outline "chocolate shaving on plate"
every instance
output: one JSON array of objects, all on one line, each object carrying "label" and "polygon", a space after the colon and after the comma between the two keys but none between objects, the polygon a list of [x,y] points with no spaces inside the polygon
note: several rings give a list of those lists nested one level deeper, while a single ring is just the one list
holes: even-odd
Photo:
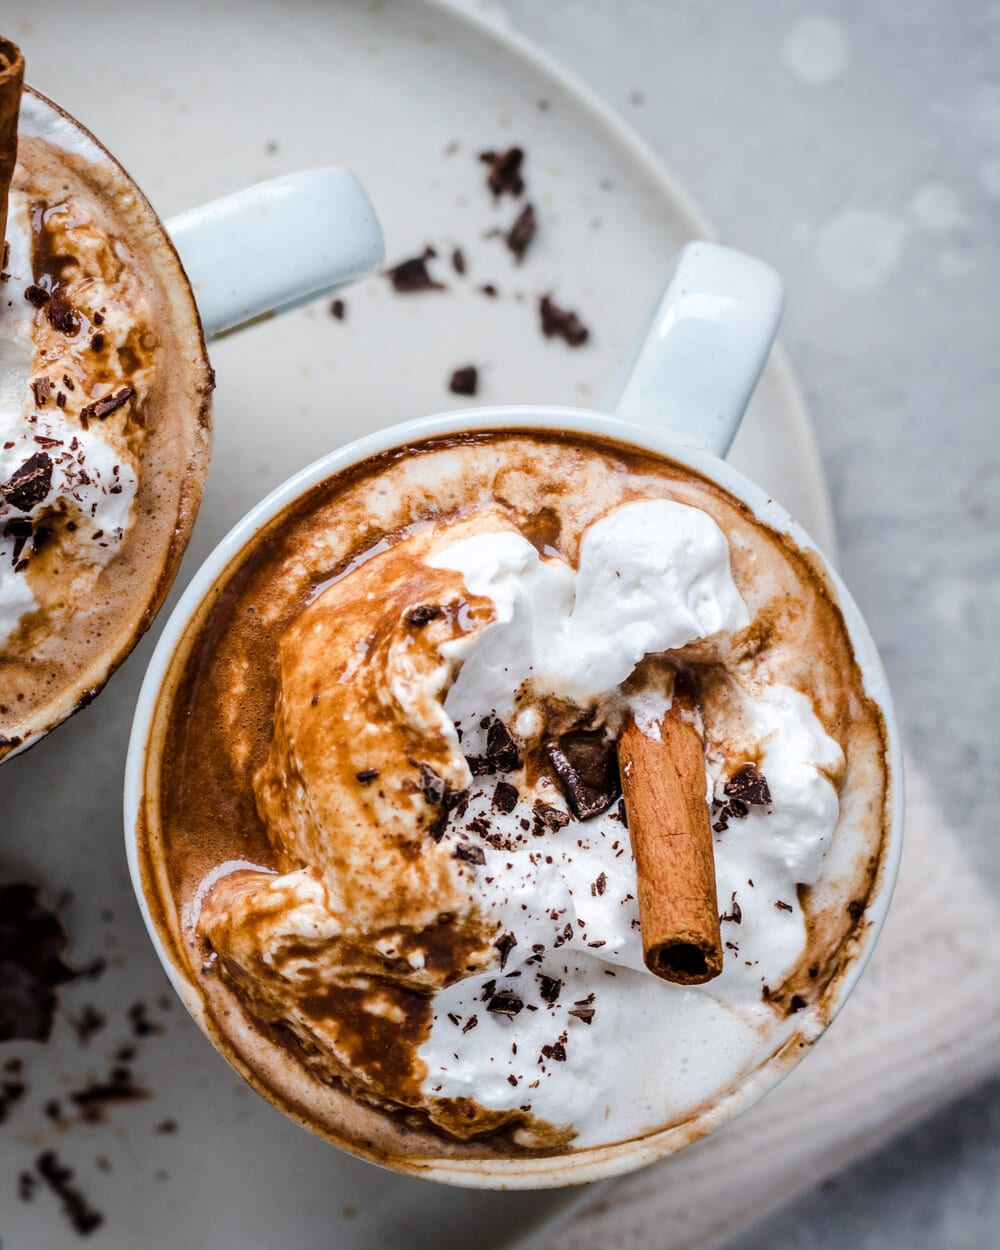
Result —
[{"label": "chocolate shaving on plate", "polygon": [[559,308],[547,293],[539,300],[539,310],[542,332],[545,337],[559,337],[572,347],[580,346],[588,340],[590,332],[574,311]]},{"label": "chocolate shaving on plate", "polygon": [[521,170],[524,158],[524,152],[522,148],[515,146],[499,152],[491,150],[481,152],[479,156],[480,161],[488,165],[487,182],[489,188],[496,198],[505,193],[517,197],[524,191],[524,182]]},{"label": "chocolate shaving on plate", "polygon": [[331,301],[329,308],[330,313],[336,320],[341,321],[345,320],[346,316],[346,302],[342,299],[338,298]]},{"label": "chocolate shaving on plate", "polygon": [[503,237],[508,248],[516,258],[517,263],[521,263],[529,247],[537,234],[537,219],[533,206],[529,203],[517,217],[509,230]]},{"label": "chocolate shaving on plate", "polygon": [[390,280],[395,291],[402,294],[415,293],[430,290],[446,290],[445,284],[434,280],[427,268],[427,261],[437,256],[432,248],[427,248],[422,255],[405,260],[387,270],[386,275]]},{"label": "chocolate shaving on plate", "polygon": [[472,396],[476,395],[478,388],[478,370],[473,364],[456,368],[451,375],[449,382],[449,389],[453,394]]}]

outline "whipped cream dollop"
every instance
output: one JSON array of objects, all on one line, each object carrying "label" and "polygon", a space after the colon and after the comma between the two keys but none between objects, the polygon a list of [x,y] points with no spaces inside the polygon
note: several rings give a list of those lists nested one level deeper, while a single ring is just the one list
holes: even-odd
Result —
[{"label": "whipped cream dollop", "polygon": [[[98,401],[115,388],[98,381],[91,386],[71,336],[66,336],[65,359],[40,356],[36,328],[42,315],[32,274],[31,205],[20,196],[11,196],[7,233],[8,255],[0,305],[0,646],[17,628],[24,616],[39,607],[31,585],[31,559],[43,540],[44,518],[55,510],[65,513],[73,526],[73,551],[90,566],[102,566],[114,556],[128,527],[138,482],[133,458],[104,435],[100,421],[82,422],[79,415],[81,393],[87,402]],[[103,334],[111,341],[119,332],[120,312],[108,301]],[[36,303],[25,295],[35,293]]]},{"label": "whipped cream dollop", "polygon": [[[804,952],[808,936],[797,887],[814,879],[838,818],[837,780],[844,758],[803,692],[760,677],[737,656],[751,617],[733,579],[727,536],[705,511],[670,499],[641,499],[614,507],[582,532],[576,567],[550,548],[543,554],[501,514],[412,534],[350,569],[311,603],[282,640],[281,682],[271,754],[255,781],[258,809],[293,871],[278,874],[246,870],[217,882],[205,897],[200,926],[259,1012],[284,1019],[316,1049],[348,1046],[337,1019],[317,1020],[301,1004],[316,1002],[317,982],[343,975],[369,986],[379,1019],[389,1010],[372,980],[377,958],[408,960],[392,977],[431,995],[430,1022],[410,1069],[406,1105],[467,1104],[568,1129],[577,1148],[614,1141],[680,1120],[753,1069],[792,1027],[770,997]],[[706,800],[713,804],[718,901],[725,947],[723,974],[701,987],[679,987],[654,977],[643,963],[635,869],[622,802],[579,820],[559,770],[546,766],[546,742],[568,725],[605,738],[609,751],[626,715],[652,735],[672,696],[673,663],[707,667],[726,687],[727,716],[705,719]],[[443,913],[475,933],[459,957],[444,962],[425,940]],[[749,760],[766,783],[742,799],[734,779]],[[392,1103],[392,1086],[367,1072],[365,1090]],[[412,932],[393,929],[393,898],[404,900]]]}]

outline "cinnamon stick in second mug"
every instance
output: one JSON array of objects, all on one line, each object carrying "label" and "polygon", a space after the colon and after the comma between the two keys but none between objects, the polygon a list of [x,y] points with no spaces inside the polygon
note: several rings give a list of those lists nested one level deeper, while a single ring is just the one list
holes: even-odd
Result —
[{"label": "cinnamon stick in second mug", "polygon": [[702,743],[695,722],[693,697],[686,681],[677,676],[672,704],[659,724],[659,739],[648,736],[630,718],[619,739],[619,761],[630,837],[637,870],[639,912],[644,961],[650,971],[667,980],[684,985],[702,984],[721,974],[723,962],[713,850]]}]

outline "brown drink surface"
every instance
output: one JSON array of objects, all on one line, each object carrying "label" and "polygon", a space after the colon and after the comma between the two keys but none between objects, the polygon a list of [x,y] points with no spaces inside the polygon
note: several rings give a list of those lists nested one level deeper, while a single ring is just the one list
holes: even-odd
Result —
[{"label": "brown drink surface", "polygon": [[[541,554],[577,564],[583,531],[615,508],[634,500],[670,499],[708,512],[727,537],[733,577],[751,620],[722,650],[708,642],[687,646],[679,658],[696,690],[709,749],[733,777],[749,760],[727,673],[742,667],[807,692],[818,721],[845,753],[838,777],[840,819],[819,880],[780,908],[801,908],[808,934],[804,951],[781,984],[763,985],[755,1051],[716,1089],[615,1140],[688,1123],[692,1140],[708,1129],[703,1114],[736,1090],[749,1073],[778,1051],[788,1063],[822,1031],[838,981],[856,955],[866,902],[878,879],[890,807],[882,715],[866,693],[831,589],[815,562],[717,486],[669,460],[606,441],[565,435],[495,433],[433,440],[375,457],[315,487],[267,526],[221,578],[179,647],[153,729],[139,850],[147,900],[172,960],[193,988],[193,1007],[224,1055],[269,1098],[311,1128],[360,1154],[419,1168],[421,1160],[547,1155],[574,1149],[573,1106],[558,1118],[536,1116],[530,1105],[503,1113],[430,1092],[418,1050],[430,1033],[434,989],[473,969],[502,970],[508,953],[473,913],[445,911],[436,926],[417,917],[422,958],[416,977],[398,975],[404,950],[390,949],[382,961],[332,943],[280,949],[311,991],[298,1001],[295,1021],[283,1016],[242,955],[272,923],[252,890],[289,880],[309,865],[308,832],[295,815],[304,843],[276,842],[263,821],[294,816],[301,779],[283,770],[285,740],[311,722],[274,709],[280,688],[291,697],[289,668],[324,590],[354,583],[359,595],[337,600],[336,637],[330,636],[328,686],[313,673],[315,715],[346,716],[337,688],[352,677],[338,650],[367,630],[373,603],[384,603],[392,620],[404,604],[404,649],[419,667],[425,629],[437,628],[436,643],[461,632],[457,614],[483,612],[482,603],[436,573],[431,603],[456,606],[428,617],[426,568],[411,586],[409,564],[440,537],[477,532],[486,518],[524,534]],[[326,877],[364,909],[364,889],[392,898],[411,919],[420,909],[391,855],[419,857],[429,898],[452,898],[434,875],[440,830],[426,825],[387,850],[383,870],[366,883],[352,858],[355,836],[346,817],[341,858]],[[364,770],[354,746],[381,714],[373,704],[322,743],[338,786],[360,804],[375,803],[371,788],[390,787],[391,758]],[[521,785],[548,765],[533,758],[493,770],[488,783],[509,775]],[[490,981],[480,1014],[513,1014],[511,980],[499,996]],[[592,992],[570,1010],[582,1040],[594,1016]],[[738,939],[739,909],[734,896],[727,933]],[[544,812],[527,838],[548,837]],[[546,1057],[553,1068],[563,1042],[555,1037]],[[414,797],[421,819],[439,809]],[[359,841],[363,854],[382,855],[384,848]],[[355,970],[346,981],[335,976],[338,962]],[[739,820],[716,839],[739,837]],[[612,1069],[619,1057],[608,1053],[597,1060]],[[559,992],[541,977],[543,998]],[[293,742],[301,761],[313,748]],[[205,934],[229,944],[216,951]]]},{"label": "brown drink surface", "polygon": [[[122,169],[83,131],[42,98],[28,92],[23,99],[17,163],[11,191],[8,240],[19,230],[28,247],[8,249],[9,268],[0,328],[11,342],[27,319],[32,356],[23,362],[28,377],[3,379],[10,404],[22,408],[23,429],[38,431],[22,448],[10,442],[7,488],[0,496],[0,530],[8,540],[4,555],[31,595],[27,607],[0,643],[0,757],[52,725],[97,692],[155,615],[179,565],[197,510],[210,450],[209,398],[212,382],[196,310],[176,254],[152,210]],[[112,500],[127,475],[135,484],[130,509],[115,533],[104,531],[93,500]],[[33,467],[44,488],[58,479],[65,487],[34,508],[35,496],[16,487]],[[87,456],[96,448],[100,452],[102,480]]]}]

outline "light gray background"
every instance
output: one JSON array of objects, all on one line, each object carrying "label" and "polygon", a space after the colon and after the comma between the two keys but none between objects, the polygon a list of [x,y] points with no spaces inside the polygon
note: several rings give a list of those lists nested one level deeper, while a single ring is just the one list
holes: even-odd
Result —
[{"label": "light gray background", "polygon": [[[663,157],[727,240],[772,262],[784,275],[789,293],[783,334],[817,425],[839,527],[841,570],[866,615],[889,670],[907,750],[932,783],[981,874],[999,888],[997,731],[1000,543],[997,536],[997,415],[1000,392],[1000,5],[990,0],[847,0],[818,9],[789,0],[747,5],[744,0],[505,0],[490,7],[592,84]],[[1000,1081],[993,1082],[739,1240],[741,1250],[867,1247],[949,1250],[1000,1246]]]}]

